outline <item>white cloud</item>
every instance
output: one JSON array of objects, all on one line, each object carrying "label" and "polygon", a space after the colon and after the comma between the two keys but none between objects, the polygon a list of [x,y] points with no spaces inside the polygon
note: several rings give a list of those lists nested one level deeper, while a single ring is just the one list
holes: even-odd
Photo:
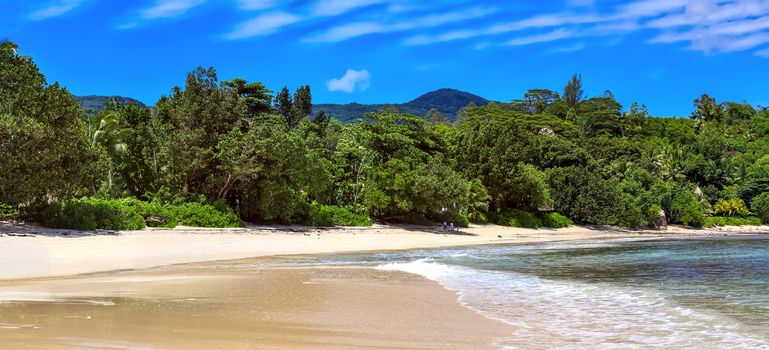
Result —
[{"label": "white cloud", "polygon": [[263,10],[275,7],[278,3],[274,0],[237,0],[238,5],[240,9],[251,11]]},{"label": "white cloud", "polygon": [[86,0],[57,0],[47,2],[45,6],[36,10],[29,15],[29,18],[33,20],[42,20],[62,16],[74,10],[82,5]]},{"label": "white cloud", "polygon": [[473,8],[468,10],[429,15],[421,17],[389,23],[375,22],[374,21],[349,23],[332,28],[322,33],[310,37],[304,40],[310,42],[318,42],[325,43],[342,41],[365,35],[381,33],[398,32],[424,28],[429,28],[439,26],[450,23],[464,21],[483,17],[495,12],[497,9],[487,8]]},{"label": "white cloud", "polygon": [[548,33],[528,36],[524,37],[516,38],[508,41],[503,45],[510,46],[521,46],[542,43],[571,38],[577,35],[570,31],[563,29],[559,29]]},{"label": "white cloud", "polygon": [[321,0],[316,2],[313,12],[313,15],[318,16],[336,16],[350,11],[355,9],[390,2],[387,0]]},{"label": "white cloud", "polygon": [[[542,42],[580,37],[619,36],[629,33],[644,31],[658,31],[648,43],[689,43],[689,49],[706,52],[729,52],[750,50],[766,43],[769,35],[769,1],[765,0],[637,0],[620,4],[611,9],[598,12],[591,6],[591,0],[567,0],[567,5],[573,8],[567,12],[535,14],[528,17],[478,28],[461,28],[438,34],[416,34],[402,42],[407,45],[424,45],[486,37],[477,47],[499,46],[492,41],[501,42],[505,45],[530,45]],[[501,37],[505,34],[550,28],[551,32],[543,34],[529,34],[511,39]]]},{"label": "white cloud", "polygon": [[365,91],[370,85],[370,74],[366,69],[358,70],[348,69],[345,74],[341,78],[329,80],[327,83],[328,90],[332,92],[341,91],[341,92],[352,93],[356,91]]},{"label": "white cloud", "polygon": [[264,14],[240,24],[231,32],[225,35],[225,38],[231,40],[241,39],[258,36],[269,35],[286,26],[302,21],[302,17],[285,12],[278,11]]},{"label": "white cloud", "polygon": [[145,20],[151,20],[155,19],[176,17],[184,14],[191,9],[197,7],[206,3],[206,0],[157,0],[154,6],[141,10],[140,13],[141,18]]},{"label": "white cloud", "polygon": [[577,15],[565,13],[551,14],[539,15],[528,18],[510,22],[502,23],[478,29],[460,30],[450,32],[434,36],[417,36],[407,39],[404,43],[408,45],[421,45],[460,40],[484,36],[492,36],[530,29],[556,27],[568,25],[598,23],[606,20],[604,17],[590,14],[584,15]]}]

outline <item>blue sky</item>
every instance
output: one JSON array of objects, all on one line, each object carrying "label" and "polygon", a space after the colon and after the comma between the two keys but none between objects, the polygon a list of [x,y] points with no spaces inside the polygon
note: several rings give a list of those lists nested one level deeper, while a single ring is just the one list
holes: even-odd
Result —
[{"label": "blue sky", "polygon": [[647,105],[651,113],[661,116],[686,116],[692,111],[692,101],[705,91],[721,101],[747,101],[755,105],[769,105],[769,0],[638,0],[634,1],[594,0],[516,1],[460,0],[142,0],[128,1],[86,0],[16,1],[0,0],[0,37],[18,41],[22,54],[32,56],[51,82],[59,81],[77,95],[122,95],[136,98],[150,105],[184,80],[184,74],[199,66],[216,66],[221,80],[242,77],[250,81],[263,81],[271,90],[310,84],[315,103],[402,103],[434,89],[448,87],[468,91],[492,100],[507,101],[521,97],[528,88],[561,89],[572,73],[582,73],[587,96],[600,95],[609,88],[626,108],[634,101]]}]

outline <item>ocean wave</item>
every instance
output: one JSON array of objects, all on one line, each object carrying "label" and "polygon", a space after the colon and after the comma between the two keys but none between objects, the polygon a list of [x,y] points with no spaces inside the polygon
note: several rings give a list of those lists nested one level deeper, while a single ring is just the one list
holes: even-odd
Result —
[{"label": "ocean wave", "polygon": [[713,314],[679,305],[660,292],[601,283],[541,279],[535,276],[511,272],[481,270],[438,262],[430,257],[404,262],[392,262],[376,266],[378,270],[407,272],[425,277],[459,293],[459,301],[464,305],[490,318],[502,320],[516,327],[516,331],[508,338],[500,340],[503,348],[548,348],[571,349],[599,348],[606,349],[661,349],[684,348],[733,349],[769,349],[769,339],[746,332],[740,322],[720,314]]}]

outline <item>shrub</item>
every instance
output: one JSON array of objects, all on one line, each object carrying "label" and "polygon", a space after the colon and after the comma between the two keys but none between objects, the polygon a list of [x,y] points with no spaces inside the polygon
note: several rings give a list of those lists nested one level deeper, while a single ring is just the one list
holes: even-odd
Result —
[{"label": "shrub", "polygon": [[699,227],[704,225],[704,208],[693,194],[688,191],[684,190],[678,192],[673,198],[670,207],[670,218],[671,222],[678,223],[689,226],[694,226]]},{"label": "shrub", "polygon": [[761,219],[765,223],[769,223],[769,192],[765,192],[753,198],[751,202],[751,209],[755,215]]},{"label": "shrub", "polygon": [[145,227],[144,219],[137,211],[131,200],[113,200],[94,198],[82,198],[59,202],[49,205],[44,212],[44,224],[50,227],[80,230],[93,230],[97,229],[116,230],[139,230]]},{"label": "shrub", "polygon": [[729,200],[723,199],[718,201],[713,207],[714,211],[717,215],[728,216],[746,216],[751,215],[745,203],[742,199],[738,198],[728,199]]},{"label": "shrub", "polygon": [[321,227],[334,227],[334,215],[332,206],[321,205],[314,203],[310,205],[308,212],[308,220],[310,226]]},{"label": "shrub", "polygon": [[242,227],[242,222],[235,212],[223,202],[218,202],[211,205],[196,202],[190,203],[163,205],[157,202],[145,202],[131,198],[117,199],[82,198],[53,203],[43,210],[42,224],[50,227],[83,230],[105,229],[110,230],[140,230],[146,226],[174,228],[177,224],[196,227]]},{"label": "shrub", "polygon": [[717,226],[757,226],[763,224],[760,218],[754,216],[744,217],[732,217],[716,216],[714,217],[709,217],[705,218],[704,223],[704,227],[711,228]]},{"label": "shrub", "polygon": [[563,228],[571,226],[574,223],[570,219],[558,213],[547,213],[542,216],[541,220],[542,222],[542,226],[550,228]]},{"label": "shrub", "polygon": [[151,227],[175,228],[177,224],[177,220],[174,211],[168,207],[156,202],[144,202],[136,200],[137,205],[136,207],[139,213],[144,219],[146,226]]},{"label": "shrub", "polygon": [[11,220],[17,218],[19,215],[19,211],[12,206],[5,204],[1,204],[0,202],[0,220]]},{"label": "shrub", "polygon": [[220,228],[231,227],[243,227],[243,224],[238,215],[223,202],[220,201],[212,205],[204,204],[196,202],[172,205],[169,208],[179,225],[198,227]]},{"label": "shrub", "polygon": [[343,207],[323,205],[313,202],[310,206],[308,212],[308,223],[310,226],[321,227],[346,226],[371,226],[372,222],[367,214],[363,214],[355,213]]},{"label": "shrub", "polygon": [[519,209],[512,209],[498,213],[495,222],[500,225],[513,227],[536,228],[543,226],[542,221],[536,215]]}]

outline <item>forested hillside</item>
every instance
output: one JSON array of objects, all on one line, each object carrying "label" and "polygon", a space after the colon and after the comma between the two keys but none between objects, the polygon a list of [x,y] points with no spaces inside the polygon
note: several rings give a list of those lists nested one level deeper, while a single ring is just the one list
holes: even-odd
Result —
[{"label": "forested hillside", "polygon": [[401,112],[423,117],[427,117],[439,113],[451,121],[455,120],[456,116],[460,109],[470,104],[474,104],[478,106],[483,106],[488,105],[489,101],[479,96],[457,90],[444,88],[427,93],[409,102],[400,104],[360,104],[356,103],[346,104],[322,104],[314,105],[314,109],[318,111],[322,110],[326,113],[343,122],[343,124],[365,119],[366,113],[376,112],[382,109],[395,109]]},{"label": "forested hillside", "polygon": [[99,113],[104,111],[106,105],[110,103],[132,104],[136,104],[145,108],[145,105],[139,101],[131,98],[119,96],[77,96],[74,98],[79,102],[84,113]]},{"label": "forested hillside", "polygon": [[530,90],[518,101],[461,108],[454,123],[434,110],[425,119],[386,108],[366,115],[365,120],[346,125],[313,108],[310,86],[299,87],[293,94],[285,87],[275,95],[261,83],[242,80],[219,81],[214,68],[198,68],[188,74],[184,86],[174,87],[150,109],[136,104],[109,104],[96,117],[85,117],[76,99],[58,83],[49,84],[30,58],[17,54],[15,43],[5,42],[0,49],[0,199],[0,217],[32,218],[52,226],[80,228],[139,228],[147,224],[236,225],[240,222],[364,225],[371,221],[422,223],[449,221],[465,226],[469,221],[531,227],[559,227],[573,222],[638,227],[651,225],[664,213],[670,222],[696,226],[733,223],[757,223],[769,221],[769,111],[743,103],[719,102],[705,94],[693,101],[691,119],[655,118],[641,105],[621,106],[610,93],[585,99],[580,77],[575,75],[561,92],[540,89]]}]

